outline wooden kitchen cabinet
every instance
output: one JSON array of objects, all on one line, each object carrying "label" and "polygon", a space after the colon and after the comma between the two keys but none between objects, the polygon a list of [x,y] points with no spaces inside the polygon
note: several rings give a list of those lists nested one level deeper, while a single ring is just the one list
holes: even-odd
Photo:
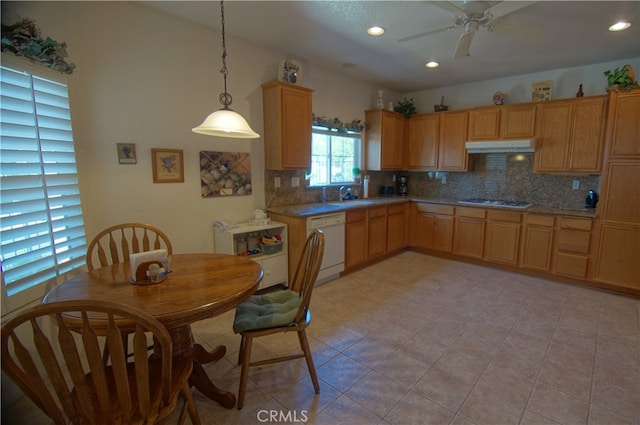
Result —
[{"label": "wooden kitchen cabinet", "polygon": [[440,114],[421,114],[412,116],[409,122],[408,153],[407,165],[410,170],[435,170],[438,166],[438,153],[440,120]]},{"label": "wooden kitchen cabinet", "polygon": [[485,218],[486,210],[481,208],[463,207],[455,207],[454,237],[453,253],[459,255],[467,256],[477,258],[483,258]]},{"label": "wooden kitchen cabinet", "polygon": [[569,172],[600,173],[602,166],[602,162],[605,122],[605,107],[606,99],[603,95],[569,100],[543,102],[537,105],[536,132],[537,141],[534,172]]},{"label": "wooden kitchen cabinet", "polygon": [[469,140],[489,140],[506,139],[529,138],[534,137],[535,133],[535,119],[536,111],[535,104],[518,104],[516,105],[482,107],[469,111],[468,135]]},{"label": "wooden kitchen cabinet", "polygon": [[445,205],[422,203],[414,203],[412,207],[412,223],[410,235],[410,245],[414,247],[437,250],[447,252],[452,252],[454,219],[454,207],[450,205]]},{"label": "wooden kitchen cabinet", "polygon": [[636,295],[640,295],[640,225],[628,226],[609,223],[603,223],[600,228],[599,246],[594,280],[612,285],[619,288],[628,288],[634,290]]},{"label": "wooden kitchen cabinet", "polygon": [[346,215],[345,238],[345,269],[365,264],[367,260],[368,241],[367,212],[366,208],[347,210]]},{"label": "wooden kitchen cabinet", "polygon": [[486,235],[486,241],[484,249],[484,260],[489,261],[512,265],[517,265],[518,261],[521,222],[522,214],[518,212],[495,210],[487,210]]},{"label": "wooden kitchen cabinet", "polygon": [[[640,161],[612,161],[608,163],[603,184],[602,217],[603,221],[622,223],[632,225],[640,225]],[[640,139],[636,139],[639,144]]]},{"label": "wooden kitchen cabinet", "polygon": [[263,118],[266,170],[309,169],[311,164],[312,90],[302,87],[280,82],[274,82],[262,85],[263,93]]},{"label": "wooden kitchen cabinet", "polygon": [[614,91],[610,91],[608,115],[609,119],[607,134],[610,158],[640,158],[640,89],[637,88],[628,92]]},{"label": "wooden kitchen cabinet", "polygon": [[440,119],[439,140],[438,155],[438,169],[445,171],[468,171],[469,161],[465,146],[467,139],[468,111],[457,111],[455,112],[440,112]]},{"label": "wooden kitchen cabinet", "polygon": [[384,256],[387,251],[387,206],[378,206],[368,208],[368,244],[367,259],[369,260]]},{"label": "wooden kitchen cabinet", "polygon": [[586,279],[589,259],[590,247],[591,241],[592,219],[560,216],[558,220],[557,238],[555,255],[555,273],[561,275],[582,279]]},{"label": "wooden kitchen cabinet", "polygon": [[547,272],[551,269],[552,252],[554,235],[555,215],[532,214],[525,214],[525,224],[523,234],[523,238],[521,260],[521,267],[529,269]]},{"label": "wooden kitchen cabinet", "polygon": [[387,253],[397,251],[406,248],[408,244],[408,222],[407,218],[408,214],[408,203],[402,203],[400,204],[389,205],[387,209],[387,245],[386,249]]},{"label": "wooden kitchen cabinet", "polygon": [[406,120],[403,115],[395,112],[380,109],[365,111],[365,119],[368,126],[365,135],[367,169],[375,171],[388,170],[397,170],[405,168],[404,155],[404,151],[406,146],[405,139],[405,132]]}]

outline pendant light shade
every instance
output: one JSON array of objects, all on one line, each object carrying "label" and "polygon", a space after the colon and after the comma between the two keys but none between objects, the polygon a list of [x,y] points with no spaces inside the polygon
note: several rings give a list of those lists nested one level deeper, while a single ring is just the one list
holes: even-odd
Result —
[{"label": "pendant light shade", "polygon": [[192,129],[193,132],[205,135],[232,138],[260,138],[259,134],[253,131],[245,119],[238,113],[229,108],[232,102],[232,97],[227,91],[227,78],[228,72],[226,64],[226,59],[227,53],[225,35],[224,2],[221,1],[222,41],[223,52],[222,56],[223,66],[219,73],[223,73],[224,85],[224,91],[219,97],[220,102],[223,106],[221,109],[212,113],[205,119],[201,125]]},{"label": "pendant light shade", "polygon": [[253,131],[245,119],[238,113],[230,109],[223,108],[210,114],[201,125],[191,130],[195,133],[212,136],[235,138],[260,138],[259,134]]}]

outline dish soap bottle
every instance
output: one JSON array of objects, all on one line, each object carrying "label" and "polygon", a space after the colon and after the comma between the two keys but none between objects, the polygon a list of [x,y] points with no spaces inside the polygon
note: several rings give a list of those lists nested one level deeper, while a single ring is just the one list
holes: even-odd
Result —
[{"label": "dish soap bottle", "polygon": [[324,187],[323,186],[322,191],[321,199],[320,199],[322,203],[326,203],[328,200],[327,194],[326,191],[326,187]]}]

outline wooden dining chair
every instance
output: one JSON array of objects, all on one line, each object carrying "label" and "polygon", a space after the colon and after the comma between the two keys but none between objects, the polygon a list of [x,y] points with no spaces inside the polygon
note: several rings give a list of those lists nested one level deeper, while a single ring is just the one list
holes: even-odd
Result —
[{"label": "wooden dining chair", "polygon": [[170,239],[164,232],[157,228],[147,224],[139,223],[125,223],[112,226],[102,231],[89,243],[86,256],[87,269],[92,270],[110,265],[129,261],[129,255],[136,253],[158,249],[166,249],[168,255],[172,255],[172,247]]},{"label": "wooden dining chair", "polygon": [[[249,368],[253,366],[257,366],[291,360],[304,357],[306,361],[315,392],[319,395],[319,384],[305,330],[309,326],[311,318],[309,307],[312,293],[322,261],[324,250],[324,235],[320,230],[316,230],[308,236],[294,276],[288,290],[282,290],[260,295],[254,295],[237,307],[233,328],[235,333],[241,334],[241,341],[238,362],[241,367],[241,375],[238,394],[237,409],[243,408]],[[251,362],[251,353],[253,338],[289,331],[296,331],[302,352],[300,353]]]},{"label": "wooden dining chair", "polygon": [[[200,424],[199,418],[188,381],[193,367],[191,359],[180,356],[172,357],[172,340],[166,328],[151,316],[135,308],[111,302],[80,300],[39,305],[20,314],[6,323],[1,330],[1,368],[35,404],[57,424],[79,423],[124,424],[152,424],[164,422],[176,409],[178,399],[181,395],[185,402],[178,421],[183,424],[187,411],[193,424]],[[133,361],[128,361],[123,346],[121,335],[128,332],[132,335]],[[101,353],[105,345],[110,353],[110,362],[105,366]],[[154,339],[154,350],[150,355],[147,349],[147,340]]]}]

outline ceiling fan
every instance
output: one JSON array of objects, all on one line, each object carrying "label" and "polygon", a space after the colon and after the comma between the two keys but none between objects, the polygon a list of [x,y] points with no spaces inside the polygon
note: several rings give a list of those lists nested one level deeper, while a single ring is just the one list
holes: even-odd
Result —
[{"label": "ceiling fan", "polygon": [[[481,27],[490,32],[495,30],[520,35],[528,36],[533,34],[522,28],[510,27],[500,23],[500,18],[536,2],[534,1],[503,1],[499,2],[477,1],[472,0],[463,2],[435,1],[429,3],[453,14],[455,18],[453,25],[433,29],[414,35],[398,39],[397,42],[403,42],[437,33],[456,29],[460,27],[464,29],[463,34],[459,37],[453,59],[458,59],[468,56],[471,43],[475,34]],[[462,2],[461,6],[454,4]]]}]

